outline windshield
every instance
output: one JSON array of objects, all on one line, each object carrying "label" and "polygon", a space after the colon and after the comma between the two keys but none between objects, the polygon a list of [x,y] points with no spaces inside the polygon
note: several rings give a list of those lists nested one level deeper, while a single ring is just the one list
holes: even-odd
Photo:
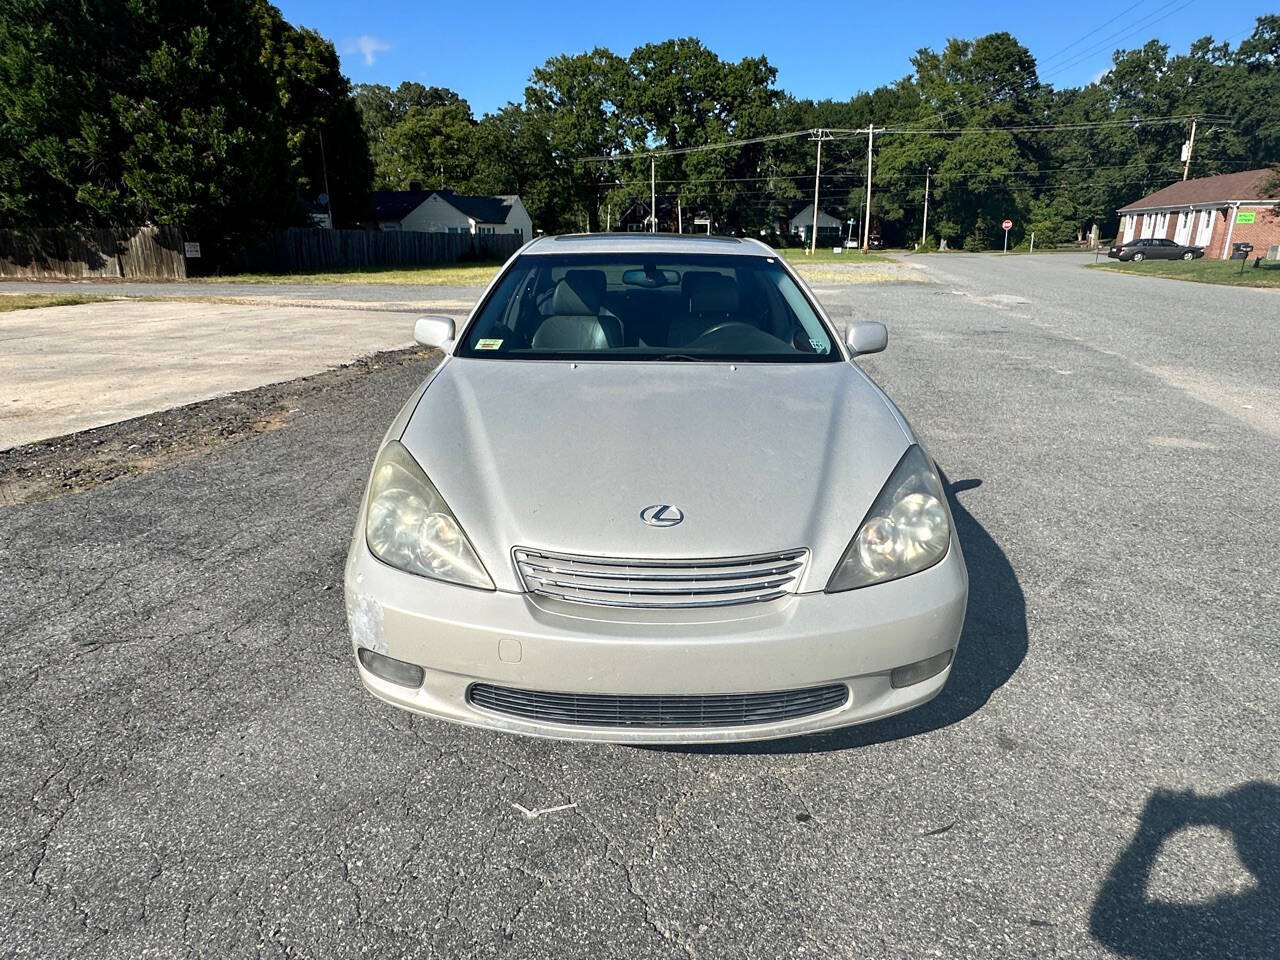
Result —
[{"label": "windshield", "polygon": [[747,362],[807,362],[841,360],[830,334],[806,296],[774,257],[680,254],[611,253],[562,255],[524,255],[515,261],[491,293],[454,353],[460,356],[480,358],[606,360],[729,360]]}]

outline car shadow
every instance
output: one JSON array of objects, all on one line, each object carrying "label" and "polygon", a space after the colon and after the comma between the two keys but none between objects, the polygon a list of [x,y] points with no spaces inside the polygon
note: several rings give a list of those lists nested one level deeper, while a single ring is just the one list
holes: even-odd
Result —
[{"label": "car shadow", "polygon": [[[1093,905],[1089,931],[1100,943],[1122,955],[1147,960],[1184,960],[1228,958],[1246,960],[1277,957],[1280,943],[1280,785],[1257,780],[1218,796],[1156,790],[1148,799],[1133,841],[1115,862]],[[1241,864],[1254,876],[1250,889],[1178,903],[1151,899],[1147,884],[1164,841],[1186,827],[1216,827],[1231,835]]]},{"label": "car shadow", "polygon": [[907,712],[880,720],[835,731],[767,741],[727,744],[674,746],[663,749],[692,753],[759,754],[834,752],[911,737],[958,723],[985,705],[993,693],[1007,682],[1025,658],[1028,647],[1025,599],[1017,578],[1002,548],[965,508],[956,495],[981,486],[980,478],[951,482],[943,472],[942,477],[970,576],[968,607],[955,662],[947,684],[935,700]]}]

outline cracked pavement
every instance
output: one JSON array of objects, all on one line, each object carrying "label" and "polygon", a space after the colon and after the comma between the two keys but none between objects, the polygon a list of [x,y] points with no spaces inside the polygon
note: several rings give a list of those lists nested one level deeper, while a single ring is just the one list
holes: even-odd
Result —
[{"label": "cracked pavement", "polygon": [[[1270,957],[1280,930],[1280,754],[1272,729],[1279,700],[1276,575],[1280,297],[1269,291],[1217,288],[1082,270],[1079,256],[995,257],[922,257],[932,283],[817,287],[831,314],[888,322],[890,350],[864,362],[912,420],[947,475],[972,579],[970,613],[951,684],[933,704],[894,719],[807,740],[684,750],[562,744],[450,726],[399,712],[362,692],[350,662],[339,580],[354,513],[378,437],[433,361],[388,367],[332,388],[284,428],[94,489],[0,512],[0,905],[6,957],[794,957]],[[577,804],[530,820],[513,803],[531,810]]]}]

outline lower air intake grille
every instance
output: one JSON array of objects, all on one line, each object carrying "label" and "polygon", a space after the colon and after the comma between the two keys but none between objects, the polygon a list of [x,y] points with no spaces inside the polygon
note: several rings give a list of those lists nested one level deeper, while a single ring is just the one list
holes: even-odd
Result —
[{"label": "lower air intake grille", "polygon": [[827,711],[845,705],[849,690],[842,684],[778,692],[737,694],[622,696],[553,693],[522,690],[480,683],[471,685],[467,699],[477,707],[531,721],[585,726],[662,728],[667,727],[726,727],[773,723]]}]

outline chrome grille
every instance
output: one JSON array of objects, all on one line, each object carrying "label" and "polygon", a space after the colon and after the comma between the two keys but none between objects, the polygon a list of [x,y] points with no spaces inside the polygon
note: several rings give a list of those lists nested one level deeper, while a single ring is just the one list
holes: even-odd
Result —
[{"label": "chrome grille", "polygon": [[807,558],[806,549],[796,549],[745,557],[675,560],[598,558],[516,548],[513,553],[526,590],[535,594],[576,603],[620,607],[665,608],[715,607],[775,600],[795,592]]},{"label": "chrome grille", "polygon": [[474,706],[531,721],[587,726],[637,727],[728,727],[772,723],[813,715],[843,706],[848,701],[849,689],[843,684],[764,693],[693,695],[627,695],[573,694],[532,691],[481,683],[468,687],[467,698]]}]

